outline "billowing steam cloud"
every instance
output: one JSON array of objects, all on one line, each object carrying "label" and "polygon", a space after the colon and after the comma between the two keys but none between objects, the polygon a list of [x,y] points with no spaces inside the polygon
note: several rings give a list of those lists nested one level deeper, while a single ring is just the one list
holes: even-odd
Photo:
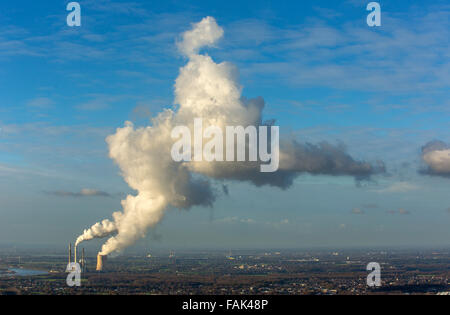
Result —
[{"label": "billowing steam cloud", "polygon": [[101,238],[109,236],[115,233],[117,230],[115,223],[106,219],[101,222],[94,224],[91,228],[84,230],[83,234],[78,237],[75,243],[75,247],[79,245],[82,242],[94,239],[95,238]]},{"label": "billowing steam cloud", "polygon": [[439,176],[450,177],[450,146],[445,143],[441,141],[433,141],[426,144],[422,149],[422,160],[427,164],[427,169],[421,172],[431,175],[435,175]]},{"label": "billowing steam cloud", "polygon": [[384,171],[384,164],[374,166],[365,162],[356,161],[341,147],[324,143],[317,145],[299,143],[293,140],[285,139],[280,141],[280,153],[279,170],[275,173],[261,173],[258,162],[193,162],[175,163],[171,156],[171,147],[175,140],[171,138],[171,132],[175,126],[184,125],[193,130],[194,118],[203,118],[203,128],[213,125],[223,129],[227,126],[258,126],[271,124],[262,122],[262,113],[265,101],[261,98],[249,100],[241,97],[241,88],[238,82],[238,70],[226,62],[217,64],[207,55],[198,54],[203,46],[213,46],[223,35],[223,31],[212,17],[208,17],[193,26],[192,30],[186,32],[178,45],[179,49],[190,61],[181,69],[175,85],[175,103],[179,105],[178,110],[165,110],[152,119],[152,126],[135,129],[130,122],[107,138],[110,156],[120,167],[122,175],[129,186],[138,192],[137,196],[128,196],[122,202],[123,212],[114,212],[112,221],[105,221],[96,224],[79,238],[79,242],[97,237],[111,236],[103,246],[100,254],[105,255],[122,250],[144,236],[149,228],[157,224],[163,217],[167,207],[188,208],[197,205],[211,206],[216,198],[210,179],[247,181],[258,186],[271,185],[284,189],[292,185],[294,178],[301,173],[336,175],[349,175],[359,179],[367,177],[374,173]]}]

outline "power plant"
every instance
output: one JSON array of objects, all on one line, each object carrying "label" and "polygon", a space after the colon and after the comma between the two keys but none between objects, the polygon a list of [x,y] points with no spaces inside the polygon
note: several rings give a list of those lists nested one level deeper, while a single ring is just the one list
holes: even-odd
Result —
[{"label": "power plant", "polygon": [[[87,262],[84,248],[82,248],[81,257],[82,258],[77,261],[77,246],[73,247],[74,250],[72,254],[72,244],[73,243],[69,243],[68,260],[69,266],[72,262],[72,256],[73,258],[73,262],[79,263],[82,272],[87,272],[88,270],[87,266]],[[100,253],[97,257],[97,262],[96,271],[103,271],[105,263],[107,259],[107,255],[100,255]],[[75,270],[68,270],[69,272]]]},{"label": "power plant", "polygon": [[[74,246],[73,261],[75,263],[79,263],[81,268],[82,273],[87,271],[86,263],[86,259],[84,247],[82,250],[82,255],[80,260],[78,262],[77,259],[77,246]],[[72,262],[72,245],[73,244],[69,243],[68,262],[69,266]],[[74,270],[69,270],[72,271]]]}]

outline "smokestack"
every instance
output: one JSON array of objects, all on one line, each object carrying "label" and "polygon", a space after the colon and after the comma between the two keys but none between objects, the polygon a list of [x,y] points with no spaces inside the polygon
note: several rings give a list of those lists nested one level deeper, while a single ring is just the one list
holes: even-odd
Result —
[{"label": "smokestack", "polygon": [[74,249],[74,263],[78,263],[77,258],[77,247],[75,244]]},{"label": "smokestack", "polygon": [[107,258],[107,256],[106,255],[102,255],[98,254],[97,259],[97,265],[96,270],[98,271],[102,271],[103,269],[104,263],[106,262]]},{"label": "smokestack", "polygon": [[69,243],[69,251],[68,260],[68,264],[72,263],[71,262],[72,254],[72,245],[73,244]]},{"label": "smokestack", "polygon": [[82,249],[82,255],[81,262],[81,266],[83,273],[85,270],[85,252],[83,247]]}]

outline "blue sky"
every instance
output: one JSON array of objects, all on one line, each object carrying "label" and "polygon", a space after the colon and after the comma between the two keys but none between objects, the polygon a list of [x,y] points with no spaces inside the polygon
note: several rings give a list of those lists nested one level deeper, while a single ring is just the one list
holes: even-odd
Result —
[{"label": "blue sky", "polygon": [[[293,135],[301,141],[343,143],[354,158],[370,161],[383,160],[388,173],[357,184],[353,178],[303,175],[297,178],[293,187],[285,191],[268,187],[258,188],[242,183],[227,183],[230,193],[219,198],[213,208],[195,208],[188,211],[171,210],[160,225],[137,245],[148,247],[253,247],[435,246],[450,245],[450,178],[418,174],[422,165],[420,149],[429,141],[440,140],[450,144],[449,63],[449,4],[445,1],[382,1],[382,27],[369,28],[366,23],[366,1],[188,1],[140,2],[96,0],[79,1],[82,9],[82,27],[69,28],[66,24],[66,1],[2,1],[0,9],[0,243],[65,244],[73,239],[86,227],[120,209],[120,201],[130,190],[109,158],[105,138],[128,119],[138,126],[146,126],[150,118],[165,108],[173,108],[173,86],[179,70],[187,61],[176,50],[176,41],[182,32],[206,16],[213,16],[226,33],[217,47],[206,50],[216,62],[229,61],[238,66],[244,97],[262,96],[266,101],[265,118],[276,118],[282,133]],[[99,194],[81,194],[82,189],[95,189]]]}]

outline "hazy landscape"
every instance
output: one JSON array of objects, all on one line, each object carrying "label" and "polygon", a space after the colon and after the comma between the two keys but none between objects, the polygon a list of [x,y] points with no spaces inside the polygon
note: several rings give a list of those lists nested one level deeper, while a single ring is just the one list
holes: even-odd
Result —
[{"label": "hazy landscape", "polygon": [[[313,250],[307,251],[301,250],[259,251],[242,250],[232,251],[160,251],[150,254],[117,257],[108,260],[103,272],[95,272],[95,256],[87,256],[87,271],[82,274],[82,286],[71,288],[66,285],[66,265],[67,255],[60,254],[44,255],[2,251],[0,255],[0,294],[113,294],[126,295],[130,294],[211,295],[289,295],[382,294],[442,294],[450,291],[450,249],[424,250],[399,249],[395,250],[351,250],[335,251]],[[366,283],[367,272],[366,265],[374,260],[381,263],[382,286],[378,288],[369,288]],[[34,275],[22,275],[20,269],[39,271],[46,274]]]}]

